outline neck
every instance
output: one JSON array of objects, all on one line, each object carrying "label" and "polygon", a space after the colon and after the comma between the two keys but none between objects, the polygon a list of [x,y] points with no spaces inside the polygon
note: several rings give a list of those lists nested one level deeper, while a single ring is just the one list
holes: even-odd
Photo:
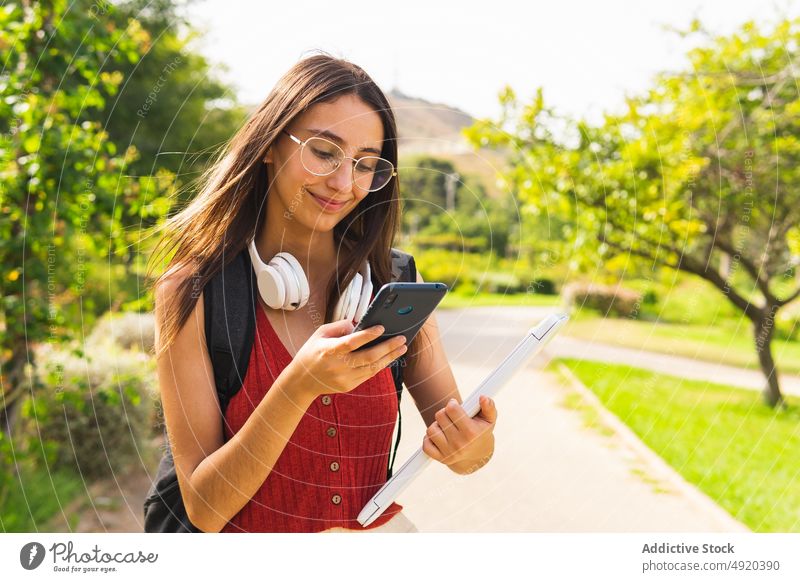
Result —
[{"label": "neck", "polygon": [[288,252],[296,258],[305,272],[312,290],[325,288],[338,262],[333,235],[333,231],[321,232],[306,228],[291,216],[287,217],[278,204],[269,204],[278,197],[268,196],[264,217],[261,221],[261,228],[257,231],[255,245],[261,259],[266,263],[280,252]]}]

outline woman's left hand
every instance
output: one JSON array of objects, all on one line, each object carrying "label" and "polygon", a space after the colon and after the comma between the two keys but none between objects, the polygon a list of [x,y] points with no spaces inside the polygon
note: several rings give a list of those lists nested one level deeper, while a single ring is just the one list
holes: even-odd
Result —
[{"label": "woman's left hand", "polygon": [[471,473],[484,465],[491,458],[494,448],[494,437],[493,433],[497,416],[497,411],[493,400],[486,396],[480,396],[481,411],[471,419],[464,409],[455,399],[451,399],[445,407],[436,413],[435,420],[427,429],[423,444],[423,450],[429,457],[446,465],[456,472],[462,474]]}]

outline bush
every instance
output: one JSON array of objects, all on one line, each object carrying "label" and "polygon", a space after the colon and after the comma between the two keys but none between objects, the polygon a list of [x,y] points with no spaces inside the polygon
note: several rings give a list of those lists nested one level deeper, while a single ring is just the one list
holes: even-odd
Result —
[{"label": "bush", "polygon": [[460,288],[465,285],[469,288],[479,289],[479,281],[484,274],[491,269],[491,257],[460,252],[455,252],[439,249],[422,250],[415,248],[411,251],[414,255],[417,267],[422,274],[426,281],[446,283],[451,291],[464,291]]},{"label": "bush", "polygon": [[14,481],[16,470],[16,465],[11,440],[7,434],[2,430],[0,430],[0,508],[3,508],[3,503]]},{"label": "bush", "polygon": [[605,315],[633,318],[637,317],[642,298],[641,294],[635,291],[617,286],[613,287],[589,283],[571,283],[564,287],[562,294],[565,304],[570,307],[586,308],[597,311]]},{"label": "bush", "polygon": [[524,286],[518,277],[512,273],[502,272],[487,272],[481,277],[479,277],[477,282],[480,291],[487,293],[502,294],[512,294],[524,291]]},{"label": "bush", "polygon": [[36,390],[23,406],[23,432],[34,446],[39,440],[45,453],[43,461],[51,469],[78,469],[84,478],[92,480],[123,472],[134,463],[139,462],[152,434],[155,375],[152,356],[141,352],[123,350],[109,341],[93,343],[85,356],[81,351],[45,345],[37,352]]},{"label": "bush", "polygon": [[438,249],[447,250],[453,252],[462,252],[471,253],[482,252],[485,248],[489,246],[487,240],[483,237],[467,237],[456,234],[446,233],[438,233],[436,234],[419,234],[415,237],[414,241],[417,246],[422,249]]},{"label": "bush", "polygon": [[657,305],[658,301],[658,295],[655,290],[649,289],[644,294],[643,299],[643,303],[650,306]]},{"label": "bush", "polygon": [[539,278],[531,281],[526,291],[540,295],[555,295],[557,294],[555,282],[548,278]]},{"label": "bush", "polygon": [[109,341],[126,350],[137,349],[149,354],[154,346],[154,330],[155,322],[153,313],[140,313],[128,312],[117,314],[108,312],[97,324],[88,338],[86,343],[95,344],[101,344]]}]

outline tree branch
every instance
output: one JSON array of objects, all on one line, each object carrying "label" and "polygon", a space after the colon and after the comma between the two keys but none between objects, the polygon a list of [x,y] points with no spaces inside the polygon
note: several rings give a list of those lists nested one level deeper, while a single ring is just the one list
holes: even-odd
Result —
[{"label": "tree branch", "polygon": [[771,292],[769,288],[769,283],[761,277],[761,268],[756,268],[755,264],[745,257],[724,239],[715,237],[714,244],[721,250],[728,254],[731,258],[740,262],[744,268],[752,278],[764,296],[767,304],[775,304],[778,300]]},{"label": "tree branch", "polygon": [[[738,308],[752,321],[756,321],[761,318],[762,312],[760,308],[743,297],[714,270],[700,265],[694,258],[679,252],[667,245],[661,245],[679,256],[678,263],[673,263],[656,257],[655,253],[647,251],[641,248],[637,249],[631,247],[627,248],[621,244],[605,239],[606,244],[623,252],[627,252],[640,257],[658,262],[670,268],[687,272],[698,276],[708,281],[716,287]],[[643,241],[640,237],[639,242]]]},{"label": "tree branch", "polygon": [[775,304],[779,307],[781,307],[791,302],[800,297],[800,288],[798,288],[786,298],[781,300],[776,300]]}]

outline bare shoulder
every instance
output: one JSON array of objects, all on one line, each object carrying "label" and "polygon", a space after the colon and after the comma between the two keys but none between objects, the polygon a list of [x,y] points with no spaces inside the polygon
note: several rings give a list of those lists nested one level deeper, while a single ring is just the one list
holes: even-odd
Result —
[{"label": "bare shoulder", "polygon": [[[189,482],[194,471],[204,458],[223,445],[219,403],[213,378],[213,370],[205,342],[202,289],[200,289],[192,311],[162,355],[157,360],[157,371],[166,424],[178,477],[182,491],[190,491]],[[156,316],[156,338],[157,346],[159,329],[164,323],[163,317],[167,311],[179,308],[175,301],[182,284],[193,274],[191,269],[181,269],[163,278],[155,289],[156,312],[162,314]],[[190,492],[186,501],[191,505],[194,501]]]},{"label": "bare shoulder", "polygon": [[196,282],[195,287],[191,290],[194,296],[200,298],[202,295],[202,288],[200,284],[200,279],[196,270],[192,265],[185,265],[169,273],[160,279],[154,288],[156,303],[165,306],[175,297],[185,281]]},{"label": "bare shoulder", "polygon": [[[197,295],[192,291],[191,297],[196,300],[188,316],[177,331],[173,331],[174,335],[166,352],[172,357],[177,356],[183,360],[191,360],[195,366],[200,365],[209,358],[205,343],[203,296],[202,289],[198,284]],[[179,303],[179,293],[186,281],[195,277],[195,271],[189,267],[182,267],[162,278],[155,287],[156,337],[158,346],[159,335],[164,332],[167,315],[176,316],[181,307]]]},{"label": "bare shoulder", "polygon": [[197,298],[191,313],[185,324],[194,319],[205,338],[204,326],[203,289],[196,271],[191,266],[184,266],[162,277],[156,284],[154,290],[156,327],[158,336],[159,329],[164,325],[167,314],[172,313],[180,308],[178,301],[179,293],[186,281],[196,281],[196,289],[192,288],[190,297]]}]

